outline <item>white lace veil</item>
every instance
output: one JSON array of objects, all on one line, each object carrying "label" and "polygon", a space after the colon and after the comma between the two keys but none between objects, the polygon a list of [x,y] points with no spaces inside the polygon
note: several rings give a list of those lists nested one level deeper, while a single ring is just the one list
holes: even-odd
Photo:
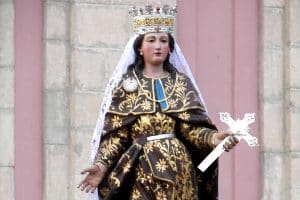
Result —
[{"label": "white lace veil", "polygon": [[[112,74],[113,74],[108,83],[105,89],[104,95],[100,109],[99,115],[96,126],[94,130],[93,136],[91,144],[91,161],[93,162],[97,153],[97,152],[101,138],[101,135],[103,128],[105,116],[111,103],[112,97],[112,92],[115,87],[119,84],[121,80],[123,75],[127,72],[127,69],[130,64],[134,63],[135,58],[135,54],[133,46],[134,42],[138,36],[136,33],[128,42],[122,55],[115,69]],[[193,75],[187,62],[180,48],[175,39],[175,44],[174,49],[170,56],[170,62],[178,71],[186,74],[191,80],[198,93],[199,96],[204,106],[206,111],[207,116],[207,110],[201,93],[197,85]],[[94,193],[90,193],[90,200],[99,200],[97,189]]]}]

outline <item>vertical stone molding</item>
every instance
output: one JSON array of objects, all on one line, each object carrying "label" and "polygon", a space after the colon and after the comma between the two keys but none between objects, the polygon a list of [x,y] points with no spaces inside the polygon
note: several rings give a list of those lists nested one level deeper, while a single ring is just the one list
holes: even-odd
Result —
[{"label": "vertical stone molding", "polygon": [[262,152],[263,156],[262,177],[263,188],[262,193],[262,199],[265,200],[271,199],[278,200],[288,199],[295,200],[300,198],[300,147],[299,127],[300,115],[300,78],[300,27],[298,21],[299,18],[300,0],[264,0],[261,5],[261,14],[262,18],[261,23],[261,75],[260,79],[261,89],[260,93],[261,99],[261,138],[263,142]]},{"label": "vertical stone molding", "polygon": [[[272,1],[264,1],[261,6],[262,15],[261,24],[261,35],[262,39],[261,44],[261,71],[260,75],[261,81],[261,85],[260,89],[261,95],[261,141],[263,142],[262,151],[263,166],[262,169],[262,185],[263,183],[262,199],[266,200],[271,199],[284,199],[284,190],[285,184],[284,177],[286,177],[284,160],[285,142],[285,121],[284,108],[285,100],[284,75],[285,71],[284,64],[284,53],[285,21],[285,10],[284,3],[279,1]],[[278,174],[275,177],[274,174]]]},{"label": "vertical stone molding", "polygon": [[286,91],[289,93],[286,96],[286,112],[287,118],[286,122],[287,142],[287,148],[286,148],[289,167],[288,171],[289,175],[287,180],[288,188],[288,197],[292,200],[300,199],[300,136],[299,132],[300,128],[300,73],[300,26],[299,22],[300,14],[300,0],[288,0],[287,3],[287,12],[286,10],[287,18],[287,30],[286,45],[287,43],[286,52],[286,61],[287,59],[286,68]]},{"label": "vertical stone molding", "polygon": [[69,85],[70,67],[70,45],[69,38],[70,22],[69,24],[70,2],[67,0],[63,1],[51,0],[46,0],[44,3],[44,46],[45,50],[44,73],[44,135],[43,139],[44,157],[44,184],[43,199],[46,200],[53,200],[51,199],[63,200],[69,199],[69,129],[69,122],[70,116],[69,107],[70,83]]},{"label": "vertical stone molding", "polygon": [[[70,122],[71,126],[70,139],[70,161],[72,164],[70,167],[70,186],[78,184],[83,177],[79,172],[90,165],[90,143],[94,128],[97,120],[101,99],[104,89],[112,70],[117,62],[122,50],[130,36],[129,21],[129,16],[127,13],[128,5],[122,5],[110,3],[103,1],[73,1],[71,8],[71,70],[71,87]],[[87,199],[87,195],[74,187],[70,187],[70,194],[70,198],[76,200]]]},{"label": "vertical stone molding", "polygon": [[13,0],[7,0],[5,1],[0,1],[0,159],[0,199],[14,200],[14,7]]}]

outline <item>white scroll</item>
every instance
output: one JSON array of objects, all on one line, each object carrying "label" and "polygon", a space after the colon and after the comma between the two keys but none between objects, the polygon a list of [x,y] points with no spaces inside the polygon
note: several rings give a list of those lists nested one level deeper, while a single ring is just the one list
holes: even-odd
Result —
[{"label": "white scroll", "polygon": [[[253,147],[258,146],[258,139],[255,137],[249,134],[249,124],[253,123],[255,120],[255,113],[247,113],[245,114],[243,119],[242,120],[238,119],[236,121],[232,119],[229,113],[225,112],[224,113],[220,113],[220,120],[225,123],[229,126],[230,130],[235,136],[238,140],[244,139],[250,147]],[[229,137],[226,137],[206,158],[202,161],[198,167],[203,173],[220,155],[225,151],[224,144],[229,141]]]}]

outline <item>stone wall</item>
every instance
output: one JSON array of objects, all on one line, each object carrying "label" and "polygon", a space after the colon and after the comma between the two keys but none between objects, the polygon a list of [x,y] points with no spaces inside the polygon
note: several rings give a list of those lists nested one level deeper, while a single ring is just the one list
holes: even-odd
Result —
[{"label": "stone wall", "polygon": [[299,17],[300,19],[300,0],[263,0],[261,7],[262,18],[261,23],[261,53],[260,90],[261,130],[263,144],[262,151],[262,200],[280,200],[291,199],[293,200],[300,199],[300,135],[299,133],[300,127],[300,30]]},{"label": "stone wall", "polygon": [[69,111],[70,87],[69,79],[70,75],[70,59],[69,24],[69,14],[70,6],[68,1],[55,1],[49,0],[44,3],[44,46],[45,50],[44,73],[44,143],[44,194],[43,192],[44,199],[51,199],[64,200],[68,199],[69,193],[68,189],[69,185],[69,121],[70,115]]},{"label": "stone wall", "polygon": [[1,0],[0,3],[0,159],[0,199],[14,200],[14,7],[13,0]]},{"label": "stone wall", "polygon": [[[75,188],[83,177],[79,172],[90,165],[90,142],[97,119],[100,105],[104,89],[125,45],[132,34],[130,26],[130,18],[127,11],[133,5],[144,5],[146,1],[123,1],[113,0],[109,1],[97,0],[66,0],[62,1],[54,0],[47,0],[44,5],[45,15],[45,71],[44,76],[45,108],[45,134],[44,138],[45,168],[44,199],[64,200],[68,199],[77,200],[87,199],[87,195]],[[150,2],[157,5],[164,3],[175,5],[175,0],[157,1]]]}]

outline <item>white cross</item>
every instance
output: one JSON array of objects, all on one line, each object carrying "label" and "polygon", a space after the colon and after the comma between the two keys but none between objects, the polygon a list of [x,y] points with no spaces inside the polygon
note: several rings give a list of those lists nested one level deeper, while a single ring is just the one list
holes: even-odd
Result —
[{"label": "white cross", "polygon": [[[220,113],[220,120],[225,123],[229,126],[230,130],[235,136],[238,140],[244,139],[250,147],[253,147],[258,146],[258,139],[255,137],[249,134],[249,125],[255,121],[255,113],[247,113],[245,114],[243,119],[242,120],[238,119],[235,121],[231,118],[230,114],[226,112],[222,113]],[[225,151],[224,147],[224,144],[229,141],[229,137],[226,137],[199,165],[198,167],[203,173],[221,154]]]}]

